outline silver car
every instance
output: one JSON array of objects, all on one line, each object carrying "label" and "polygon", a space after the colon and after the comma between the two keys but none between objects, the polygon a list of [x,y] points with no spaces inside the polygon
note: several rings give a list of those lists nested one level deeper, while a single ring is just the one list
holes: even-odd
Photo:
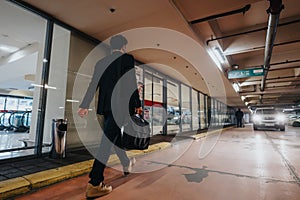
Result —
[{"label": "silver car", "polygon": [[278,111],[274,108],[257,108],[254,112],[252,120],[253,120],[253,126],[254,130],[257,130],[259,128],[273,128],[280,129],[280,131],[285,131],[286,117],[283,113]]}]

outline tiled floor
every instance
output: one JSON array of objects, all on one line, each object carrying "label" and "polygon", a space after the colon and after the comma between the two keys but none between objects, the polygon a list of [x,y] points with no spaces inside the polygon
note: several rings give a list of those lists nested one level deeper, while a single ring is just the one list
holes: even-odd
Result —
[{"label": "tiled floor", "polygon": [[0,181],[6,180],[12,178],[14,178],[38,172],[48,170],[46,169],[51,169],[70,164],[87,160],[94,158],[85,150],[80,150],[76,151],[68,152],[66,158],[62,159],[54,159],[47,156],[40,158],[34,158],[30,157],[26,159],[26,158],[14,160],[6,161],[7,162],[3,161],[0,163]]}]

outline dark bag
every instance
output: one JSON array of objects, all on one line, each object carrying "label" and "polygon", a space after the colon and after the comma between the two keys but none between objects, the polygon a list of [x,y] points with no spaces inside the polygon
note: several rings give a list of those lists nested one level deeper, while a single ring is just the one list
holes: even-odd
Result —
[{"label": "dark bag", "polygon": [[125,122],[124,127],[122,139],[122,144],[124,149],[127,150],[134,150],[132,149],[139,150],[143,150],[148,149],[148,148],[150,141],[150,134],[151,130],[149,124],[146,120],[144,120],[142,116],[137,115],[133,115],[132,117]]}]

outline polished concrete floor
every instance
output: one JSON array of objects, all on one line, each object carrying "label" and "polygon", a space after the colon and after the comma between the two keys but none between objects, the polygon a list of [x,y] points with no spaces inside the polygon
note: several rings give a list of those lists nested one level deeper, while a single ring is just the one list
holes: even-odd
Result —
[{"label": "polished concrete floor", "polygon": [[[189,139],[173,142],[170,148],[152,153],[138,158],[133,173],[126,177],[122,176],[119,165],[106,169],[106,183],[113,185],[113,192],[98,199],[121,200],[153,200],[157,199],[172,200],[300,200],[300,128],[287,126],[285,132],[273,130],[265,130],[253,131],[250,124],[244,128],[234,128],[226,130],[219,134],[210,135],[204,139],[196,140]],[[72,200],[85,199],[85,188],[89,176],[84,175],[39,190],[16,198],[20,200],[34,199],[53,200],[67,199]]]}]

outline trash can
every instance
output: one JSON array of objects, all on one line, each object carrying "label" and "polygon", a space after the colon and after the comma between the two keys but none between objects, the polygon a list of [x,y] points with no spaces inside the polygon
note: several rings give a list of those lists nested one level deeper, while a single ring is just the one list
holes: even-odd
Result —
[{"label": "trash can", "polygon": [[65,158],[66,154],[66,142],[67,124],[67,120],[65,119],[53,119],[52,124],[52,148],[50,153],[50,157],[55,158]]}]

